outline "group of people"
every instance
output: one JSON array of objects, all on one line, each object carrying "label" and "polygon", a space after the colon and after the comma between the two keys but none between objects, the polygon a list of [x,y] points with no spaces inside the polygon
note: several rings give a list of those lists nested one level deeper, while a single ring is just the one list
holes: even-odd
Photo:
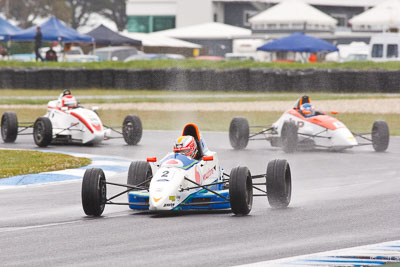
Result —
[{"label": "group of people", "polygon": [[45,55],[45,59],[42,57],[39,50],[42,44],[42,35],[40,27],[37,27],[36,32],[36,34],[34,38],[35,42],[34,43],[35,46],[34,47],[36,59],[37,62],[40,58],[40,61],[45,61],[43,60],[50,61],[58,61],[57,54],[55,50],[53,48],[54,44],[51,45],[49,50],[47,51]]}]

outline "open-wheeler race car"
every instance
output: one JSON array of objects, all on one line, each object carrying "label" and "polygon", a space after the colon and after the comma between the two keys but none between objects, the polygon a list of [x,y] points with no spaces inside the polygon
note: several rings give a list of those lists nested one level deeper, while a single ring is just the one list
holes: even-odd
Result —
[{"label": "open-wheeler race car", "polygon": [[[373,124],[371,132],[365,133],[353,133],[340,121],[320,111],[314,109],[308,96],[302,96],[296,103],[294,107],[286,111],[276,122],[271,125],[261,126],[249,126],[248,119],[241,117],[236,117],[231,120],[229,131],[229,137],[231,145],[234,149],[245,149],[249,140],[268,140],[273,147],[282,147],[285,153],[290,153],[300,149],[306,149],[323,148],[338,151],[350,148],[357,146],[372,145],[375,151],[380,152],[384,151],[388,148],[390,135],[389,134],[389,128],[386,122],[381,120],[376,120]],[[250,132],[250,128],[261,129],[254,132]],[[338,114],[332,110],[331,114]]]},{"label": "open-wheeler race car", "polygon": [[[101,216],[106,204],[127,205],[134,210],[149,210],[157,212],[166,211],[199,210],[231,209],[234,214],[245,215],[252,210],[253,196],[267,196],[270,206],[274,208],[283,208],[289,205],[291,198],[291,173],[289,164],[286,160],[278,159],[273,160],[268,163],[266,173],[253,176],[247,167],[241,166],[233,168],[229,175],[225,173],[219,164],[217,153],[209,150],[196,125],[188,123],[184,128],[182,135],[178,140],[174,148],[174,153],[169,153],[161,160],[157,162],[157,158],[147,158],[147,161],[135,161],[130,164],[126,185],[107,181],[102,169],[98,168],[87,169],[83,178],[81,192],[83,210],[87,216]],[[107,189],[109,185],[123,187],[124,191],[112,196],[107,196]],[[127,193],[129,202],[115,202],[116,198]],[[195,151],[194,157],[188,156],[189,151]],[[186,139],[191,139],[187,143],[179,146],[179,142],[186,142]],[[253,183],[253,179],[263,180],[254,182]],[[253,190],[259,193],[253,195]]]},{"label": "open-wheeler race car", "polygon": [[94,144],[102,142],[104,140],[123,137],[126,143],[130,145],[134,145],[138,143],[142,136],[142,124],[140,118],[135,115],[129,115],[125,117],[122,126],[122,131],[118,130],[118,127],[110,127],[103,124],[98,115],[95,108],[92,110],[86,109],[79,105],[78,101],[71,94],[70,90],[64,90],[57,100],[49,101],[47,112],[44,116],[40,117],[33,123],[28,122],[19,124],[16,113],[10,111],[3,113],[1,120],[1,135],[4,142],[9,143],[15,142],[18,135],[29,135],[32,133],[26,133],[27,129],[33,128],[33,134],[34,142],[40,147],[45,147],[52,143],[57,143]]}]

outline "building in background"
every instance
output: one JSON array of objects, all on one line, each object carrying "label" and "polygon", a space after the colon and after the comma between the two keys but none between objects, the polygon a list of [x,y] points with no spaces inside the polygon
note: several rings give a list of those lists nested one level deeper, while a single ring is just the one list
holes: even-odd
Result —
[{"label": "building in background", "polygon": [[[250,18],[285,0],[128,0],[127,7],[128,23],[127,30],[131,32],[152,32],[198,24],[212,22],[218,22],[240,27],[251,29]],[[342,30],[345,29],[350,30],[349,20],[353,17],[382,2],[382,0],[302,0],[306,3],[321,11],[337,20],[337,27]]]},{"label": "building in background", "polygon": [[218,7],[220,5],[210,0],[129,0],[127,3],[127,13],[128,17],[127,30],[130,32],[137,32],[148,33],[198,24],[210,22],[222,22],[223,18],[221,11]]}]

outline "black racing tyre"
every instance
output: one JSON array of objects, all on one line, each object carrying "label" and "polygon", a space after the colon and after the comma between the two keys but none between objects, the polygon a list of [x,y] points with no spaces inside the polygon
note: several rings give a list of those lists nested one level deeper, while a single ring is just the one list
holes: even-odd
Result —
[{"label": "black racing tyre", "polygon": [[298,129],[295,123],[291,121],[285,121],[282,127],[281,134],[281,140],[282,148],[285,153],[292,153],[296,151],[298,142],[298,135],[297,133]]},{"label": "black racing tyre", "polygon": [[49,145],[51,143],[52,139],[52,124],[49,118],[45,117],[39,117],[35,122],[33,128],[33,136],[35,144],[40,147],[45,147]]},{"label": "black racing tyre", "polygon": [[247,145],[249,140],[249,124],[247,119],[243,117],[237,117],[233,118],[230,124],[229,131],[229,137],[230,143],[233,148],[238,150],[246,148]]},{"label": "black racing tyre", "polygon": [[18,121],[17,116],[15,112],[4,112],[1,119],[1,134],[2,138],[5,143],[10,143],[15,142],[16,139],[18,134]]},{"label": "black racing tyre", "polygon": [[135,145],[141,140],[142,134],[142,125],[141,121],[139,117],[135,115],[130,115],[126,116],[123,122],[123,126],[122,131],[125,142],[129,145]]},{"label": "black racing tyre", "polygon": [[375,151],[380,152],[386,151],[387,147],[388,149],[389,141],[390,137],[388,124],[384,121],[382,120],[378,120],[374,122],[372,129],[372,144]]},{"label": "black racing tyre", "polygon": [[248,215],[252,208],[253,198],[253,194],[252,181],[251,174],[248,168],[240,166],[231,170],[229,182],[229,190],[230,202],[231,208],[233,213],[237,215]]},{"label": "black racing tyre", "polygon": [[291,198],[291,192],[292,188],[291,179],[291,174],[290,167],[287,161],[282,159],[276,159],[269,162],[267,167],[266,182],[267,195],[269,204],[273,208],[284,208],[288,206],[290,202]]},{"label": "black racing tyre", "polygon": [[86,215],[93,216],[100,216],[103,212],[105,207],[106,199],[106,179],[103,170],[99,168],[91,168],[86,170],[83,178],[81,194],[82,204],[83,209]]},{"label": "black racing tyre", "polygon": [[[145,161],[135,161],[131,163],[128,171],[127,184],[136,186],[140,186],[145,188],[148,189],[150,184],[150,181],[152,177],[152,171],[151,167],[149,163]],[[148,182],[144,183],[146,180],[150,180]]]}]

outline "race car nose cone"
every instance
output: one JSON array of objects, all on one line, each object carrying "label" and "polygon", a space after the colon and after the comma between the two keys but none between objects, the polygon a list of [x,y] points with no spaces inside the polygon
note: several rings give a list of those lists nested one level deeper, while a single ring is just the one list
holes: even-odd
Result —
[{"label": "race car nose cone", "polygon": [[358,144],[355,138],[351,132],[346,128],[340,128],[336,130],[335,130],[331,140],[333,148],[334,147],[350,147],[355,146]]}]

